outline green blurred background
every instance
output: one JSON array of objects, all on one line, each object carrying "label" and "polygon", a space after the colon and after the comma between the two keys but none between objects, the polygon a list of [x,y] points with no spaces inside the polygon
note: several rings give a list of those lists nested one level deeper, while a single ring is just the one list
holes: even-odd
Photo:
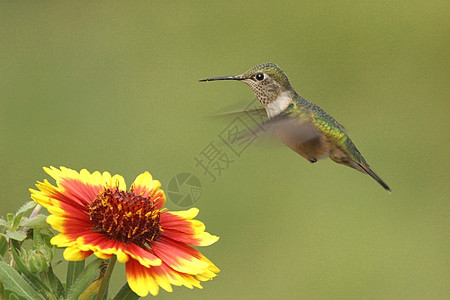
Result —
[{"label": "green blurred background", "polygon": [[[0,7],[0,186],[1,193],[0,214],[15,210],[30,197],[28,190],[38,180],[49,178],[42,170],[43,166],[65,166],[78,170],[84,168],[122,174],[130,184],[139,173],[148,170],[166,187],[170,179],[179,172],[189,172],[197,175],[202,185],[199,219],[206,223],[208,231],[222,238],[214,245],[200,250],[222,270],[218,277],[203,284],[204,290],[177,289],[171,294],[161,291],[160,298],[329,298],[443,299],[450,297],[449,162],[450,63],[449,52],[450,4],[446,1],[290,1],[267,3],[259,1],[174,1],[121,3],[97,2],[57,3],[2,1]],[[241,73],[258,63],[274,61],[289,75],[292,84],[301,95],[319,105],[347,127],[353,140],[369,162],[394,191],[390,196],[371,178],[327,160],[313,165],[283,146],[274,146],[258,140],[243,152],[213,184],[193,159],[225,129],[230,119],[208,117],[211,113],[242,108],[255,97],[248,87],[237,82],[197,83],[200,78]],[[124,265],[118,265],[113,289],[117,291],[124,281]],[[180,209],[168,200],[169,209]]]}]

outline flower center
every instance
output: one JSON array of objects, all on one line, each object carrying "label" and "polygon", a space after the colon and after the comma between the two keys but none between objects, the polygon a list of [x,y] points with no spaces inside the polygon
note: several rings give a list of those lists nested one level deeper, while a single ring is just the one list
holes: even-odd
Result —
[{"label": "flower center", "polygon": [[96,197],[96,199],[88,206],[90,219],[95,230],[102,233],[109,238],[128,243],[131,242],[143,247],[149,247],[151,242],[159,237],[161,229],[160,220],[161,211],[155,208],[155,202],[148,198],[133,194],[132,190],[129,192],[121,191],[116,188],[114,189],[106,189]]}]

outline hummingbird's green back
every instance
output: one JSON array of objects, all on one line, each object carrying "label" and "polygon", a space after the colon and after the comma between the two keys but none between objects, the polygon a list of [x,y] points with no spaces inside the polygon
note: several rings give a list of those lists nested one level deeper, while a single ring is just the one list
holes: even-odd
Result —
[{"label": "hummingbird's green back", "polygon": [[292,102],[297,104],[297,109],[301,110],[305,110],[310,112],[309,117],[311,121],[319,131],[327,137],[331,141],[337,146],[343,149],[348,153],[352,160],[356,161],[358,163],[362,163],[367,164],[367,163],[359,151],[351,140],[345,128],[331,116],[327,113],[321,108],[317,105],[305,99],[296,93]]}]

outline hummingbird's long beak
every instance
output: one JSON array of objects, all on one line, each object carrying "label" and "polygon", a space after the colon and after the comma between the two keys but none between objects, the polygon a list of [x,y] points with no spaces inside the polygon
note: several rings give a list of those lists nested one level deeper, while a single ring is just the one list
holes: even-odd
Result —
[{"label": "hummingbird's long beak", "polygon": [[218,80],[244,80],[244,79],[241,75],[238,75],[234,76],[228,76],[216,77],[212,78],[204,79],[199,80],[199,82],[217,81]]}]

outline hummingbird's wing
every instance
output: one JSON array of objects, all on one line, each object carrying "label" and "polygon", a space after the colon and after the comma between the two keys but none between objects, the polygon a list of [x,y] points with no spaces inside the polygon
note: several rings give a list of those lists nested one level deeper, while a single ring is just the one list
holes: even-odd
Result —
[{"label": "hummingbird's wing", "polygon": [[308,111],[300,111],[295,103],[291,103],[284,111],[268,120],[261,125],[262,130],[271,132],[271,131],[275,132],[277,136],[281,136],[290,140],[295,141],[296,144],[302,144],[311,140],[320,138],[320,134],[315,127],[308,116]]},{"label": "hummingbird's wing", "polygon": [[268,119],[264,105],[243,108],[243,109],[236,110],[215,114],[212,116],[220,117],[224,116],[237,115],[240,120],[247,124],[247,129],[245,133],[240,133],[240,138],[268,137],[272,137],[276,139],[280,139],[287,145],[292,148],[297,148],[301,145],[310,141],[320,139],[320,135],[314,126],[314,125],[308,118],[308,112],[303,111],[299,111],[296,104],[292,102],[283,112],[272,118]]},{"label": "hummingbird's wing", "polygon": [[212,116],[224,116],[237,114],[246,113],[254,113],[252,112],[259,113],[265,115],[265,106],[261,106],[263,105],[259,106],[247,108],[235,110],[225,112],[215,113],[217,114],[212,114]]},{"label": "hummingbird's wing", "polygon": [[267,119],[266,107],[262,105],[235,110],[215,114],[212,116],[227,116],[236,114],[245,115],[253,120],[253,122],[256,126],[251,127],[249,134],[258,136],[265,135],[271,135],[288,137],[288,139],[300,144],[320,137],[319,133],[314,126],[314,124],[308,119],[307,112],[303,112],[299,111],[296,103],[292,103],[281,113],[271,119]]}]

